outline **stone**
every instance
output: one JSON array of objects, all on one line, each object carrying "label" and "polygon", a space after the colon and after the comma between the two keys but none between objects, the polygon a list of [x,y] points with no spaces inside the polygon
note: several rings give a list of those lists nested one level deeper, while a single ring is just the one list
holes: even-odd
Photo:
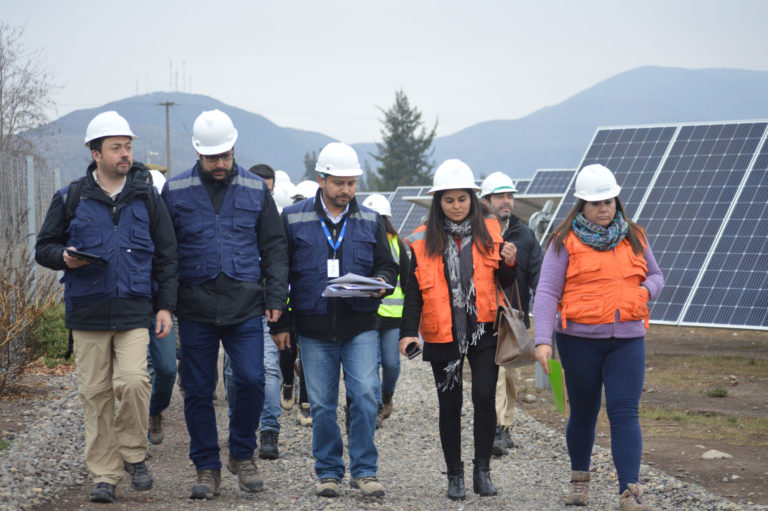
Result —
[{"label": "stone", "polygon": [[702,454],[701,459],[711,460],[716,459],[731,459],[734,457],[727,453],[723,452],[713,449],[712,449]]}]

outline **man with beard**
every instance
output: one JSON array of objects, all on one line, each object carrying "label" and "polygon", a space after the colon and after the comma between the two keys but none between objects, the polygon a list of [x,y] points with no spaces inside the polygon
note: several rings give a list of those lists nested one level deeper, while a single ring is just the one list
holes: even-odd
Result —
[{"label": "man with beard", "polygon": [[[56,192],[37,238],[36,259],[38,263],[54,270],[64,270],[66,313],[66,327],[71,329],[78,370],[78,390],[83,404],[86,464],[96,484],[89,497],[92,502],[114,502],[115,488],[127,470],[133,490],[146,491],[153,487],[153,479],[145,464],[150,394],[147,360],[148,332],[154,308],[157,338],[167,337],[172,327],[171,312],[176,306],[176,243],[168,212],[153,188],[149,172],[142,164],[133,162],[132,147],[133,134],[126,120],[114,111],[98,114],[87,126],[85,142],[93,158],[85,176]],[[153,281],[158,289],[153,293]]]},{"label": "man with beard", "polygon": [[[481,198],[496,217],[501,227],[503,241],[513,243],[517,250],[516,275],[520,296],[521,304],[517,304],[517,298],[514,288],[504,290],[511,301],[512,307],[523,311],[525,326],[530,328],[529,311],[531,291],[537,287],[542,259],[542,251],[533,231],[521,222],[513,213],[515,186],[508,176],[500,172],[494,172],[485,179],[481,186]],[[509,430],[514,418],[514,407],[517,398],[516,381],[519,377],[519,369],[500,367],[496,390],[497,424],[493,447],[493,454],[499,456],[507,453],[507,449],[514,447]]]},{"label": "man with beard", "polygon": [[[392,257],[383,222],[377,213],[358,204],[354,197],[358,178],[362,173],[355,150],[344,143],[329,143],[319,154],[316,166],[319,188],[314,196],[287,207],[282,212],[289,243],[290,271],[289,275],[291,316],[296,329],[311,410],[313,433],[312,448],[318,482],[316,492],[319,496],[336,497],[340,495],[340,483],[346,470],[342,457],[343,443],[337,419],[340,368],[343,369],[347,395],[351,398],[351,420],[349,436],[350,484],[367,496],[384,496],[383,486],[376,480],[378,455],[374,442],[377,411],[378,371],[378,341],[376,315],[384,289],[367,297],[326,298],[322,295],[329,279],[350,273],[378,279],[391,285],[395,285],[397,267]],[[273,337],[281,350],[290,344],[290,325],[286,321],[272,328]]]},{"label": "man with beard", "polygon": [[288,270],[285,235],[276,206],[263,179],[236,164],[234,157],[237,132],[229,116],[217,109],[201,113],[194,122],[192,142],[199,160],[192,168],[168,181],[163,192],[175,228],[179,255],[179,332],[181,343],[181,374],[185,391],[185,418],[190,438],[190,456],[197,470],[197,479],[190,496],[194,499],[211,499],[219,494],[221,467],[216,421],[212,398],[217,381],[217,364],[220,341],[228,354],[233,372],[234,392],[230,397],[229,448],[228,470],[237,476],[240,489],[249,492],[263,491],[263,482],[258,476],[254,458],[256,432],[264,401],[264,359],[262,316],[276,322],[286,304]]}]

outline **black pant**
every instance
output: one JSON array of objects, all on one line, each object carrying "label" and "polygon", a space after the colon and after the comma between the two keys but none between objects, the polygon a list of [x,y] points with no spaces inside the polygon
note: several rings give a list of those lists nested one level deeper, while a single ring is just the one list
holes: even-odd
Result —
[{"label": "black pant", "polygon": [[[466,356],[470,365],[472,376],[472,399],[474,411],[474,439],[475,459],[490,459],[494,437],[496,421],[495,400],[495,392],[498,373],[498,367],[495,363],[495,344],[481,343],[482,347],[470,346]],[[461,462],[461,411],[463,399],[462,386],[462,378],[452,388],[442,391],[438,389],[439,413],[439,428],[442,447],[447,465]],[[445,368],[449,362],[431,362],[434,377],[436,384],[445,380]],[[462,358],[461,369],[463,369],[464,358]]]}]

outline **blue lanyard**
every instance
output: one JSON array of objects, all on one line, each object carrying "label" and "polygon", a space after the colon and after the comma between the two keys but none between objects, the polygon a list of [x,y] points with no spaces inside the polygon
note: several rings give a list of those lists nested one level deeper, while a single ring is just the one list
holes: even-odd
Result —
[{"label": "blue lanyard", "polygon": [[345,233],[347,218],[345,218],[339,235],[335,244],[333,242],[331,235],[325,222],[321,218],[320,222],[326,236],[328,243],[333,251],[335,259],[337,249],[340,247]]}]

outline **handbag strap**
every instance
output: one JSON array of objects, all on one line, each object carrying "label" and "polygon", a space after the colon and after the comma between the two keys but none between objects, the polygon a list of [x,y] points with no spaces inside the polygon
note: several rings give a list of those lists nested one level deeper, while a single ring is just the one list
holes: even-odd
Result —
[{"label": "handbag strap", "polygon": [[[495,278],[496,292],[496,296],[497,308],[502,305],[499,299],[499,294],[501,294],[505,301],[504,305],[509,308],[512,308],[511,302],[499,282],[498,277]],[[516,279],[514,283],[516,295],[518,307],[519,310],[522,310],[521,300],[519,291],[518,283]]]}]

